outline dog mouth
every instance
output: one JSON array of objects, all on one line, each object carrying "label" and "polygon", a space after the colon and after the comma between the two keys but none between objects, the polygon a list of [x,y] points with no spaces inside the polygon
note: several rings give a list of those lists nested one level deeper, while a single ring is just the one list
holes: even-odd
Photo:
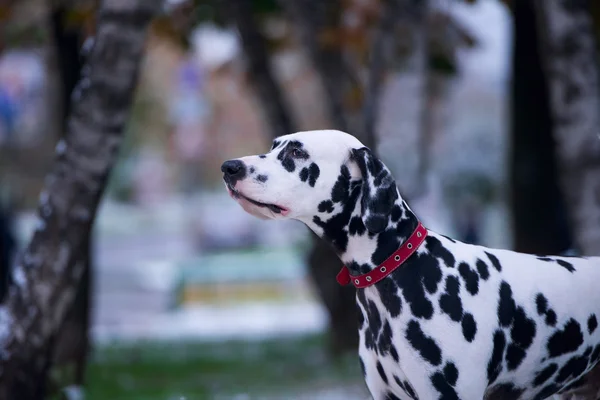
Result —
[{"label": "dog mouth", "polygon": [[227,188],[229,191],[231,196],[235,199],[242,199],[258,207],[270,209],[269,210],[276,214],[282,214],[287,213],[288,210],[286,208],[276,205],[277,204],[264,203],[257,201],[246,196],[234,188],[228,183],[226,183]]}]

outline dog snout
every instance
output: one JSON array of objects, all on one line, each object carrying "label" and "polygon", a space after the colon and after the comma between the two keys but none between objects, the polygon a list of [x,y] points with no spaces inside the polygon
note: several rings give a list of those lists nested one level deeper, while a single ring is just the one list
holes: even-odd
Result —
[{"label": "dog snout", "polygon": [[223,163],[221,167],[221,171],[223,172],[225,180],[232,185],[235,185],[236,182],[244,178],[246,174],[246,169],[245,165],[242,161],[238,160],[228,160]]}]

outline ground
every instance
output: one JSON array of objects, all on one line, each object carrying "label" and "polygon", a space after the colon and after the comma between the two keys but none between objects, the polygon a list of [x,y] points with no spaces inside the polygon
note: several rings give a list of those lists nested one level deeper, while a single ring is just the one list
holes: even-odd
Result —
[{"label": "ground", "polygon": [[334,361],[325,352],[325,337],[321,335],[305,335],[283,338],[249,341],[193,342],[152,342],[105,345],[96,349],[88,373],[88,387],[86,400],[177,400],[226,399],[246,400],[255,399],[309,399],[346,400],[367,398],[367,394],[359,368],[357,354],[351,354]]}]

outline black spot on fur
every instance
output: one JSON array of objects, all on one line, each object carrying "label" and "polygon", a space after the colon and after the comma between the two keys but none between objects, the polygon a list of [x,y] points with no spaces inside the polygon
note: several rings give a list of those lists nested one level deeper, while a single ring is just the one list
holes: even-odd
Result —
[{"label": "black spot on fur", "polygon": [[556,263],[567,270],[571,273],[575,271],[575,269],[572,264],[566,261],[561,259],[557,259],[545,256],[541,256],[536,258],[538,259],[538,260],[547,262],[551,262]]},{"label": "black spot on fur", "polygon": [[340,170],[340,174],[332,190],[331,196],[331,200],[335,203],[345,203],[349,196],[350,190],[350,183],[351,175],[346,165],[342,165]]},{"label": "black spot on fur", "polygon": [[265,154],[261,154],[260,156],[259,154],[259,158],[264,159],[266,158],[266,155]]},{"label": "black spot on fur", "polygon": [[263,174],[259,174],[258,176],[257,174],[256,180],[260,182],[264,183],[268,180],[268,176]]},{"label": "black spot on fur", "polygon": [[506,339],[504,334],[502,330],[496,330],[493,337],[493,348],[491,357],[488,363],[487,370],[488,384],[492,384],[498,377],[502,369],[502,364],[501,364],[503,356],[506,346]]},{"label": "black spot on fur", "polygon": [[571,319],[564,325],[564,329],[556,331],[549,339],[547,345],[549,357],[553,358],[565,354],[576,351],[583,342],[583,335],[580,324],[575,319]]},{"label": "black spot on fur", "polygon": [[286,155],[286,150],[284,149],[278,153],[277,159],[281,161],[282,166],[289,172],[293,172],[295,169],[295,164],[294,160],[290,157]]},{"label": "black spot on fur", "polygon": [[419,399],[417,395],[412,387],[408,381],[405,381],[404,384],[404,389],[405,391],[411,399],[416,400],[418,400]]},{"label": "black spot on fur", "polygon": [[560,388],[559,386],[553,383],[544,387],[534,398],[534,400],[543,400],[548,398],[557,392]]},{"label": "black spot on fur", "polygon": [[378,349],[380,354],[385,355],[390,353],[390,349],[392,344],[392,340],[393,334],[389,322],[386,320],[382,330],[378,337]]},{"label": "black spot on fur", "polygon": [[255,173],[255,167],[251,166],[249,169],[249,171],[251,174]]},{"label": "black spot on fur", "polygon": [[377,363],[376,367],[379,374],[382,380],[383,380],[385,384],[388,384],[388,379],[386,374],[383,368],[381,363],[378,360]]},{"label": "black spot on fur", "polygon": [[485,252],[486,256],[487,255],[495,269],[500,272],[502,269],[501,265],[499,261],[496,256],[488,252]]},{"label": "black spot on fur", "polygon": [[437,292],[438,285],[443,277],[442,272],[437,259],[429,254],[422,253],[418,255],[418,262],[421,266],[422,270],[423,282],[425,288],[431,295]]},{"label": "black spot on fur", "polygon": [[277,140],[274,140],[272,143],[272,145],[271,150],[275,149],[281,145],[281,141]]},{"label": "black spot on fur", "polygon": [[375,250],[372,255],[371,260],[373,264],[378,265],[382,263],[392,254],[400,247],[400,240],[395,230],[393,229],[388,229],[378,234],[377,239],[377,246]]},{"label": "black spot on fur", "polygon": [[318,206],[318,211],[324,213],[322,212],[330,213],[334,211],[334,205],[332,201],[330,200],[324,200],[326,201],[322,201]]},{"label": "black spot on fur", "polygon": [[354,261],[352,261],[346,264],[346,265],[348,269],[352,272],[356,274],[363,274],[367,273],[372,270],[370,264],[359,264]]},{"label": "black spot on fur", "polygon": [[546,297],[542,293],[538,293],[536,297],[536,305],[537,311],[540,316],[545,316],[545,323],[550,326],[555,326],[557,317],[555,312],[551,309],[549,307],[548,301]]},{"label": "black spot on fur", "polygon": [[595,331],[598,326],[598,322],[595,314],[592,314],[588,319],[587,323],[588,329],[588,333],[591,334]]},{"label": "black spot on fur", "polygon": [[477,328],[475,320],[472,314],[466,312],[463,317],[461,325],[462,327],[463,335],[468,342],[472,342],[473,341],[477,331]]},{"label": "black spot on fur", "polygon": [[462,302],[459,293],[460,283],[457,277],[450,275],[446,277],[445,289],[445,293],[440,296],[439,302],[441,310],[449,316],[453,321],[457,322],[461,321],[463,314]]},{"label": "black spot on fur", "polygon": [[402,217],[402,208],[398,205],[394,205],[391,212],[390,217],[393,223],[399,222]]},{"label": "black spot on fur", "polygon": [[455,386],[458,379],[459,373],[457,367],[451,362],[447,362],[443,370],[445,379],[447,380],[450,385]]},{"label": "black spot on fur", "polygon": [[[363,221],[369,232],[379,233],[387,227],[389,218],[398,196],[396,184],[390,172],[380,160],[372,155],[371,151],[366,147],[352,151],[352,158],[356,163],[360,169],[363,177],[361,206]],[[371,177],[373,181],[371,185]]]},{"label": "black spot on fur", "polygon": [[[438,259],[429,253],[422,253],[411,256],[400,268],[398,268],[391,276],[402,291],[404,298],[408,304],[413,315],[418,318],[431,319],[433,315],[433,305],[427,296],[426,291],[430,293],[435,293],[442,278],[442,274]],[[429,236],[426,241],[428,244]],[[377,261],[373,258],[373,262]]]},{"label": "black spot on fur", "polygon": [[479,259],[477,259],[476,265],[479,275],[483,280],[487,280],[490,276],[488,266],[483,260]]},{"label": "black spot on fur", "polygon": [[414,349],[417,350],[423,359],[435,366],[441,365],[441,350],[435,341],[431,338],[425,335],[421,328],[419,322],[415,320],[411,320],[408,324],[408,327],[406,331],[406,338]]},{"label": "black spot on fur", "polygon": [[390,354],[396,363],[400,362],[399,361],[399,355],[397,351],[397,350],[393,344],[390,347]]},{"label": "black spot on fur", "polygon": [[576,270],[575,269],[572,264],[566,261],[559,259],[557,259],[556,262],[561,266],[566,269],[570,272],[572,273]]},{"label": "black spot on fur", "polygon": [[548,309],[548,302],[546,298],[542,293],[538,293],[536,297],[536,301],[537,311],[539,315],[545,315]]},{"label": "black spot on fur", "polygon": [[498,319],[501,327],[507,327],[511,325],[516,307],[515,302],[512,296],[512,290],[510,286],[507,282],[503,281],[500,285],[499,293],[500,295],[498,309]]},{"label": "black spot on fur", "polygon": [[558,370],[558,368],[557,364],[553,363],[552,363],[536,374],[533,384],[537,387],[542,385],[551,378],[554,373]]},{"label": "black spot on fur", "polygon": [[399,316],[402,310],[402,303],[401,299],[398,295],[398,289],[395,283],[390,279],[385,279],[380,281],[376,286],[379,292],[380,298],[384,306],[389,313],[392,318],[395,318]]},{"label": "black spot on fur", "polygon": [[517,346],[525,350],[529,348],[532,343],[536,333],[536,325],[534,320],[527,317],[523,308],[522,307],[518,307],[515,312],[512,329],[511,330],[511,339]]},{"label": "black spot on fur", "polygon": [[392,393],[390,392],[389,391],[386,395],[385,400],[401,400],[401,399]]},{"label": "black spot on fur", "polygon": [[358,326],[359,330],[362,329],[363,326],[365,321],[365,317],[363,312],[358,302],[356,303],[358,318]]},{"label": "black spot on fur", "polygon": [[551,309],[546,313],[545,323],[550,326],[554,327],[556,325],[557,321],[557,316],[555,312]]},{"label": "black spot on fur", "polygon": [[349,234],[354,236],[357,235],[363,235],[366,231],[366,229],[363,223],[361,218],[357,216],[355,216],[351,218],[348,229]]},{"label": "black spot on fur", "polygon": [[444,376],[444,374],[440,372],[435,372],[431,377],[431,381],[435,389],[440,393],[439,400],[460,400],[454,388],[452,387]]},{"label": "black spot on fur", "polygon": [[479,288],[479,276],[471,269],[467,263],[461,262],[458,267],[459,272],[465,283],[467,291],[472,295],[477,295]]},{"label": "black spot on fur", "polygon": [[314,187],[317,180],[320,175],[320,170],[317,164],[313,163],[311,163],[309,167],[306,167],[301,170],[300,175],[300,179],[304,182],[308,181],[309,185],[312,187]]},{"label": "black spot on fur", "polygon": [[487,399],[497,399],[508,400],[519,399],[522,394],[525,390],[517,387],[511,383],[501,383],[489,389],[485,397]]},{"label": "black spot on fur", "polygon": [[367,300],[368,305],[367,312],[368,323],[369,325],[368,329],[375,335],[377,335],[382,326],[382,322],[381,317],[377,308],[374,302],[370,300]]},{"label": "black spot on fur", "polygon": [[513,343],[512,343],[507,347],[506,356],[507,367],[509,371],[515,370],[519,366],[523,360],[525,358],[526,354],[524,350]]},{"label": "black spot on fur", "polygon": [[403,390],[405,390],[404,386],[402,382],[398,376],[394,375],[393,374],[393,378],[396,384]]},{"label": "black spot on fur", "polygon": [[427,245],[427,248],[429,252],[433,257],[437,257],[441,258],[446,266],[453,268],[455,267],[455,258],[453,254],[447,249],[446,249],[438,239],[434,237],[428,237],[426,241]]},{"label": "black spot on fur", "polygon": [[575,356],[570,359],[559,371],[558,375],[556,377],[555,381],[563,384],[569,381],[578,377],[584,373],[588,365],[588,357],[584,356]]},{"label": "black spot on fur", "polygon": [[346,252],[348,241],[348,234],[345,229],[348,225],[360,193],[360,188],[357,187],[349,193],[349,186],[350,176],[347,166],[342,166],[337,180],[332,190],[331,201],[335,203],[342,203],[342,211],[325,221],[318,216],[313,216],[313,222],[323,229],[323,237],[340,252]]}]

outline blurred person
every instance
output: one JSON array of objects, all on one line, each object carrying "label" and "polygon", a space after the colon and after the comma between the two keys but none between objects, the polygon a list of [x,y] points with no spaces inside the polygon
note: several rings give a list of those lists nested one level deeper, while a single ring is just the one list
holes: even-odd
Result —
[{"label": "blurred person", "polygon": [[16,126],[17,114],[17,108],[8,90],[4,86],[0,85],[0,145],[8,143],[12,140]]}]

